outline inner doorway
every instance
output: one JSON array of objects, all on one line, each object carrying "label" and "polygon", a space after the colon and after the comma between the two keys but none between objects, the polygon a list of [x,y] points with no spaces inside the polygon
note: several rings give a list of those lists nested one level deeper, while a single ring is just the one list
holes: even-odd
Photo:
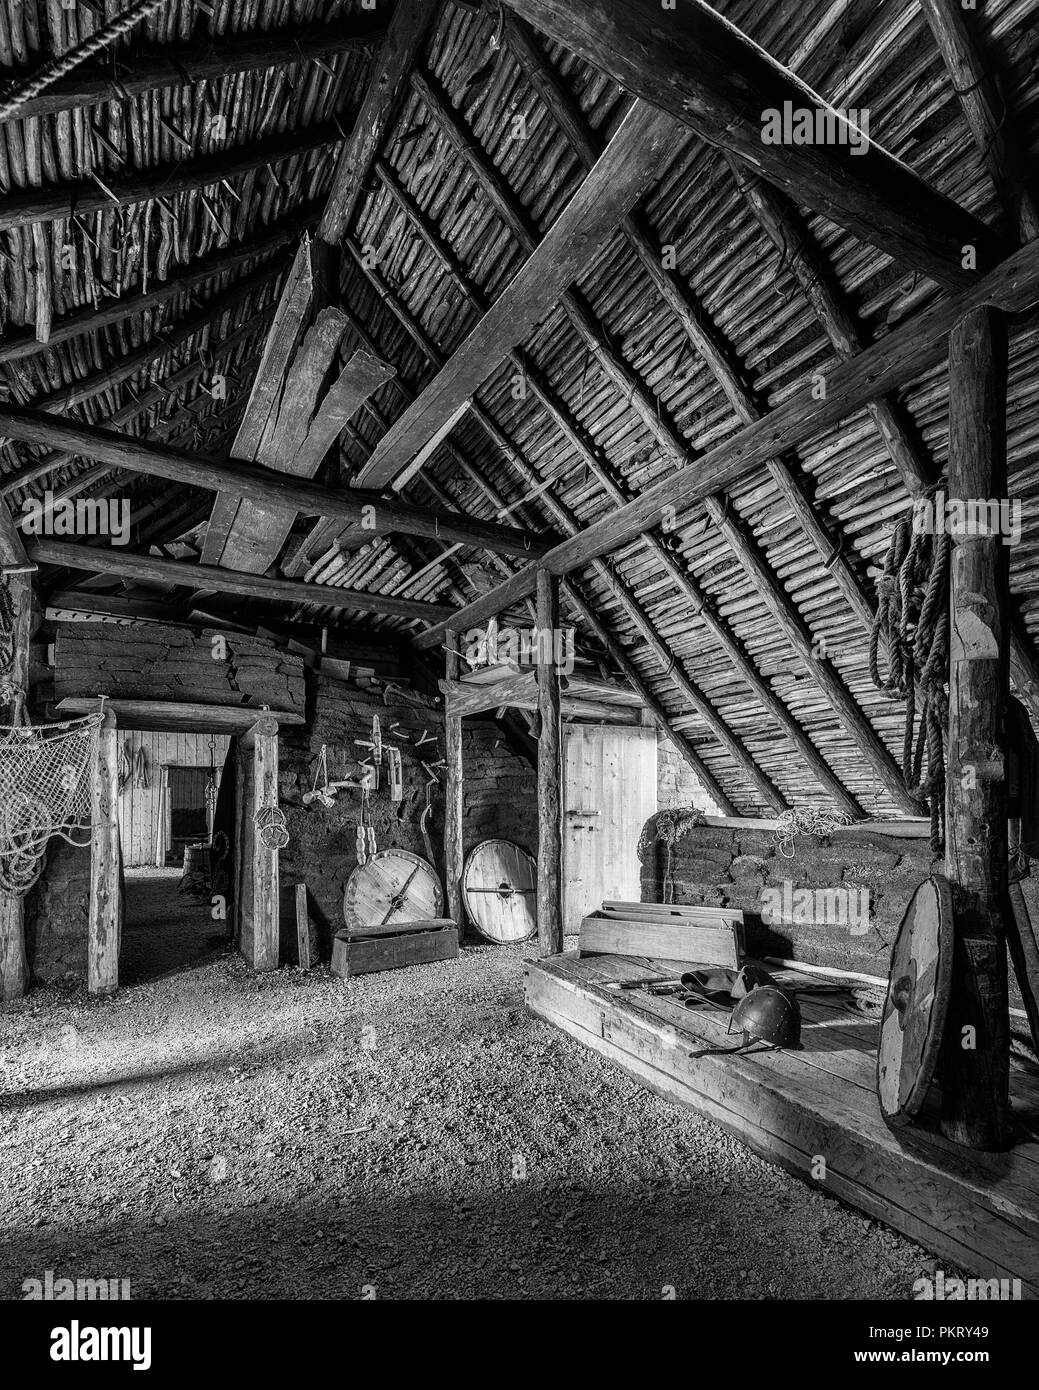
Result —
[{"label": "inner doorway", "polygon": [[230,739],[219,734],[133,730],[120,735],[119,800],[120,843],[124,870],[124,919],[119,968],[122,984],[142,983],[193,968],[222,954],[227,948],[227,920],[213,914],[212,869],[221,846],[214,846],[214,820]]}]

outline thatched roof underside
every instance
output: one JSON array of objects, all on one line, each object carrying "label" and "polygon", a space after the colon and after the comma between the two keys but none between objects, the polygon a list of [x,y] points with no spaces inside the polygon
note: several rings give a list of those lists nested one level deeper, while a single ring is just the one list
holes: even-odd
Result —
[{"label": "thatched roof underside", "polygon": [[[44,218],[0,232],[0,315],[5,343],[49,320],[52,344],[2,365],[10,400],[223,457],[234,435],[300,228],[322,207],[342,138],[363,98],[389,7],[310,0],[174,0],[117,49],[174,51],[248,34],[296,37],[342,25],[375,35],[368,45],[5,124],[0,129],[0,176],[8,196],[85,180],[110,201],[99,210]],[[587,168],[508,46],[495,13],[447,2],[362,198],[344,246],[342,304],[357,323],[345,346],[368,345],[398,371],[351,420],[329,481],[348,480],[528,257],[522,233],[540,239],[583,180]],[[871,136],[934,187],[996,226],[1002,209],[940,54],[915,2],[809,0],[801,5],[722,0],[716,8],[837,106],[869,107]],[[781,252],[759,224],[723,153],[690,132],[636,214],[652,244],[675,247],[678,277],[715,326],[758,409],[771,409],[839,359],[791,265],[798,246]],[[647,683],[741,812],[766,811],[759,789],[682,697],[634,625],[618,586],[638,600],[660,640],[791,806],[825,799],[708,627],[641,539],[572,577],[627,650]],[[478,396],[509,448],[468,415],[404,491],[404,498],[556,535],[599,518],[617,502],[534,391],[517,400],[509,361],[491,373]],[[626,233],[616,230],[574,287],[619,358],[684,445],[689,462],[742,425],[730,399],[648,277]],[[669,546],[864,812],[894,815],[896,809],[715,522],[698,503],[667,535]],[[895,758],[900,758],[903,710],[873,689],[867,666],[868,631],[764,468],[730,490],[727,503]],[[677,467],[661,439],[560,306],[521,349],[627,499]],[[910,496],[866,410],[787,457],[864,591]],[[410,537],[379,539],[348,551],[307,552],[310,523],[299,521],[277,571],[314,581],[460,605],[523,562]],[[802,207],[802,241],[822,254],[867,344],[942,294],[935,285]],[[1012,553],[1012,585],[1031,639],[1039,633],[1039,552],[1031,519],[1038,489],[1039,330],[1027,319],[1013,330],[1009,422],[1012,495],[1025,501],[1025,537]],[[90,460],[68,459],[8,495],[10,505],[81,478],[93,493],[130,492],[139,522],[133,548],[200,537],[213,495],[159,480],[102,472]],[[977,26],[998,65],[1007,112],[1031,162],[1039,152],[1039,0],[990,0]],[[109,4],[67,10],[53,0],[0,0],[0,64],[26,71],[90,33]],[[538,35],[539,54],[577,101],[596,152],[604,146],[632,100],[613,81]],[[53,342],[66,319],[152,291],[177,274],[264,237],[264,248],[157,307],[125,314],[101,329]],[[935,474],[947,454],[948,400],[944,365],[911,382],[899,396],[920,455]],[[168,195],[162,183],[183,164],[282,141],[269,162]],[[419,631],[417,623],[313,605],[275,616],[400,636]],[[19,474],[41,456],[29,446],[7,444],[1,455],[4,474]],[[153,196],[116,206],[123,184],[157,169]],[[424,214],[455,268],[429,246],[399,192]],[[502,196],[489,197],[474,168],[495,170]],[[226,400],[206,391],[214,369],[228,376]]]}]

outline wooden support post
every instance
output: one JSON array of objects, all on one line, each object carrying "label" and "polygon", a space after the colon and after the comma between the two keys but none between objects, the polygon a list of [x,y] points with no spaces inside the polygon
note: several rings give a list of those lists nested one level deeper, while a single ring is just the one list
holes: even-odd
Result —
[{"label": "wooden support post", "polygon": [[[33,592],[30,573],[7,573],[0,580],[6,586],[10,597],[12,624],[10,636],[10,665],[0,676],[5,688],[2,706],[4,721],[14,725],[22,724],[28,693],[29,648],[33,624],[32,614]],[[0,1002],[23,997],[28,987],[28,970],[24,938],[24,897],[0,892]],[[5,504],[0,501],[0,564],[14,569],[27,565],[25,553],[18,531]]]},{"label": "wooden support post", "polygon": [[307,887],[305,883],[296,884],[295,893],[295,903],[299,967],[306,972],[311,969],[310,936],[310,928]]},{"label": "wooden support post", "polygon": [[119,742],[116,718],[112,711],[106,711],[99,733],[98,754],[92,782],[91,811],[91,885],[88,912],[87,982],[90,994],[103,995],[114,993],[119,983],[119,957],[123,920],[122,877],[119,830]]},{"label": "wooden support post", "polygon": [[[955,922],[955,950],[950,1003],[942,1055],[942,1132],[950,1139],[980,1149],[1005,1148],[1009,1134],[1009,1026],[1005,916],[1007,908],[1007,754],[1006,709],[1009,686],[1009,551],[997,526],[984,533],[954,537],[951,559],[949,717],[946,811],[946,872],[952,887]],[[950,337],[949,380],[950,412],[949,499],[1001,503],[1007,496],[1006,439],[1007,348],[1005,323],[998,311],[979,307],[957,323]]]},{"label": "wooden support post", "polygon": [[537,657],[539,736],[538,761],[538,802],[539,836],[537,891],[538,936],[540,955],[545,956],[563,953],[561,753],[560,682],[554,659],[554,635],[559,627],[559,580],[547,571],[539,570],[537,576]]},{"label": "wooden support post", "polygon": [[[445,759],[446,763],[444,825],[444,848],[446,891],[449,917],[457,923],[460,945],[463,940],[465,919],[461,887],[463,864],[463,761],[461,716],[445,712]],[[459,633],[452,631],[447,634],[445,658],[447,681],[457,681],[460,673],[459,652]]]},{"label": "wooden support post", "polygon": [[279,964],[280,932],[279,894],[280,890],[279,851],[264,844],[254,820],[260,807],[278,805],[278,773],[279,769],[278,720],[264,714],[242,738],[242,748],[251,765],[246,764],[245,779],[249,792],[242,808],[244,841],[243,872],[247,880],[246,891],[241,891],[240,948],[255,971],[275,970]]}]

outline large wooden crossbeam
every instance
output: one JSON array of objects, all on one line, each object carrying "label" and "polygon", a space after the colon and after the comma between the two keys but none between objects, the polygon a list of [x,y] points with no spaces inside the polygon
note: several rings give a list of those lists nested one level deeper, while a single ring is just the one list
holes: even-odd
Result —
[{"label": "large wooden crossbeam", "polygon": [[545,542],[514,528],[416,507],[358,490],[333,488],[232,459],[216,461],[39,412],[0,406],[0,436],[64,450],[114,466],[216,492],[228,491],[264,504],[310,516],[333,516],[359,523],[374,536],[396,531],[486,546],[505,554],[536,559],[546,548]]},{"label": "large wooden crossbeam", "polygon": [[845,126],[845,143],[764,143],[763,112],[774,110],[832,111],[820,96],[701,0],[683,0],[675,9],[663,10],[657,0],[587,0],[576,6],[569,0],[505,0],[506,4],[547,35],[613,77],[625,89],[673,115],[708,141],[736,152],[759,173],[826,217],[903,263],[954,289],[977,280],[979,273],[964,269],[964,246],[974,246],[979,269],[990,269],[1007,250],[996,235],[971,213],[938,192],[872,140],[854,153],[851,135]]},{"label": "large wooden crossbeam", "polygon": [[[707,452],[691,467],[675,470],[633,500],[550,550],[538,563],[555,573],[566,574],[658,525],[668,508],[686,510],[762,465],[766,459],[806,441],[849,416],[875,398],[892,391],[944,359],[949,335],[958,320],[972,309],[989,303],[1012,313],[1028,308],[1039,293],[1039,240],[1017,251],[973,288],[929,307],[873,346],[851,357],[828,374],[826,399],[815,400],[810,383],[772,411]],[[447,627],[460,629],[484,624],[491,616],[534,592],[535,569],[531,566],[458,612],[449,623],[417,638],[419,648],[440,645]]]},{"label": "large wooden crossbeam", "polygon": [[226,569],[126,552],[113,548],[47,540],[27,547],[28,559],[38,564],[50,564],[70,569],[130,579],[140,582],[167,584],[270,601],[363,611],[388,616],[427,620],[436,613],[445,614],[444,606],[388,595],[240,573]]}]

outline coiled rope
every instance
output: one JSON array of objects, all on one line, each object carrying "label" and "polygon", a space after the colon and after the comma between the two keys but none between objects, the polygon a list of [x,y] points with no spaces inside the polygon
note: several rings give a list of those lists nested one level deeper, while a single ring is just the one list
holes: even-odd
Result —
[{"label": "coiled rope", "polygon": [[139,0],[137,3],[102,27],[76,47],[56,57],[37,71],[34,75],[8,92],[0,105],[0,121],[7,120],[16,115],[19,110],[48,87],[59,81],[76,67],[124,35],[164,4],[167,0]]},{"label": "coiled rope", "polygon": [[[902,767],[907,790],[929,803],[932,853],[940,853],[944,843],[945,756],[948,713],[947,684],[949,643],[948,593],[951,541],[947,532],[935,536],[923,530],[914,531],[908,519],[896,525],[877,585],[878,605],[870,639],[869,666],[872,684],[891,698],[906,701]],[[887,650],[887,673],[881,673],[881,651]]]}]

